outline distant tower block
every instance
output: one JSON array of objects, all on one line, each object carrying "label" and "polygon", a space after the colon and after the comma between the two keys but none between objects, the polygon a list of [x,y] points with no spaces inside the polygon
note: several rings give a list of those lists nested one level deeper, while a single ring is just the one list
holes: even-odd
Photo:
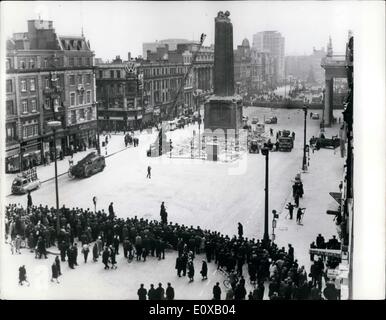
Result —
[{"label": "distant tower block", "polygon": [[[204,120],[205,132],[205,136],[213,136],[215,141],[219,137],[218,132],[222,130],[225,135],[225,142],[229,138],[226,134],[228,129],[233,129],[235,133],[233,136],[238,140],[238,133],[242,126],[242,97],[235,95],[234,84],[234,72],[233,49],[233,27],[229,17],[229,12],[227,11],[224,13],[220,11],[215,19],[215,30],[214,75],[214,94],[205,105],[205,115]],[[219,148],[213,148],[214,151]]]}]

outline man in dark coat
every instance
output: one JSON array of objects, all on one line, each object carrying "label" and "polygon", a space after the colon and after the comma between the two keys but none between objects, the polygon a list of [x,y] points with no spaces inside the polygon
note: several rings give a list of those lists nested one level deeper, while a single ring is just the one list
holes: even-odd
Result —
[{"label": "man in dark coat", "polygon": [[179,277],[181,277],[181,273],[183,269],[182,266],[182,257],[177,257],[176,260],[175,268],[177,271],[178,278]]},{"label": "man in dark coat", "polygon": [[67,245],[65,241],[62,241],[59,245],[60,254],[61,258],[61,261],[63,262],[67,261],[65,259],[67,248],[68,250]]},{"label": "man in dark coat", "polygon": [[58,278],[58,271],[57,266],[55,262],[54,261],[51,267],[52,273],[51,283],[52,281],[53,283],[54,279],[55,279],[57,283],[59,283]]},{"label": "man in dark coat", "polygon": [[189,282],[195,281],[194,280],[194,275],[195,271],[193,261],[189,261],[188,264],[188,276],[190,281]]},{"label": "man in dark coat", "polygon": [[165,224],[167,224],[167,215],[166,208],[164,204],[164,202],[162,202],[161,207],[160,214],[161,218],[161,222]]},{"label": "man in dark coat", "polygon": [[156,300],[156,290],[154,289],[154,285],[152,284],[151,283],[150,288],[148,291],[148,300]]},{"label": "man in dark coat", "polygon": [[20,267],[19,268],[19,285],[23,285],[23,282],[27,282],[28,286],[30,285],[27,279],[26,273],[26,269],[24,265]]},{"label": "man in dark coat", "polygon": [[108,208],[109,214],[109,219],[113,219],[115,216],[113,205],[113,202],[111,202]]},{"label": "man in dark coat", "polygon": [[141,284],[140,287],[137,292],[139,299],[140,300],[146,300],[147,292],[148,291],[144,288],[144,284]]},{"label": "man in dark coat", "polygon": [[73,251],[73,250],[72,246],[71,246],[67,248],[67,256],[68,264],[71,269],[74,269]]},{"label": "man in dark coat", "polygon": [[184,276],[186,276],[187,266],[188,259],[186,254],[184,254],[183,256],[182,254],[181,260],[181,264],[183,275]]},{"label": "man in dark coat", "polygon": [[93,250],[92,248],[93,257],[93,261],[96,262],[98,261],[99,254],[98,253],[98,248],[97,243],[94,243]]},{"label": "man in dark coat", "polygon": [[164,288],[163,288],[161,283],[160,282],[158,286],[156,290],[155,288],[155,292],[156,300],[164,300],[165,298],[164,296],[165,292]]},{"label": "man in dark coat", "polygon": [[113,241],[114,248],[117,255],[119,255],[119,248],[120,240],[118,235],[115,235]]},{"label": "man in dark coat", "polygon": [[239,221],[238,224],[238,232],[239,238],[242,238],[243,236],[243,226]]},{"label": "man in dark coat", "polygon": [[110,251],[110,257],[112,266],[110,267],[113,269],[117,269],[116,262],[116,254],[115,250],[111,245],[109,249]]},{"label": "man in dark coat", "polygon": [[27,201],[27,206],[28,210],[32,207],[33,203],[32,202],[31,192],[29,191],[28,190]]},{"label": "man in dark coat", "polygon": [[295,207],[291,202],[289,202],[286,207],[287,210],[288,208],[289,214],[289,219],[291,219],[292,221],[293,217],[294,206]]},{"label": "man in dark coat", "polygon": [[104,269],[110,269],[109,264],[109,258],[110,254],[108,249],[106,246],[102,254],[102,261],[105,266]]},{"label": "man in dark coat", "polygon": [[219,282],[217,282],[215,286],[213,288],[213,300],[221,300],[221,289],[219,285]]},{"label": "man in dark coat", "polygon": [[78,250],[77,243],[74,243],[73,247],[72,251],[73,249],[73,259],[74,265],[78,266],[77,261],[78,254]]},{"label": "man in dark coat", "polygon": [[202,267],[200,272],[202,276],[202,280],[204,280],[208,279],[207,276],[208,269],[206,261],[202,260]]},{"label": "man in dark coat", "polygon": [[58,273],[58,276],[62,275],[61,271],[60,260],[58,256],[56,256],[55,259],[55,261]]},{"label": "man in dark coat", "polygon": [[170,283],[167,284],[166,295],[166,299],[169,300],[174,300],[175,292],[174,294],[174,289],[171,285]]}]

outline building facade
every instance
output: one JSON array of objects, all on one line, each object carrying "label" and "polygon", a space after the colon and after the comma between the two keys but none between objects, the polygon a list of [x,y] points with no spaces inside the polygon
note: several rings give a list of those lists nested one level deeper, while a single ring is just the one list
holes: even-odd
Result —
[{"label": "building facade", "polygon": [[285,64],[285,39],[279,32],[275,31],[263,31],[257,33],[253,35],[253,47],[259,52],[269,52],[274,59],[274,67],[275,81],[279,84],[284,80],[285,74],[284,70]]},{"label": "building facade", "polygon": [[321,62],[322,58],[326,56],[326,52],[324,48],[321,48],[320,50],[313,48],[313,53],[310,55],[288,56],[285,57],[285,73],[287,78],[290,77],[296,78],[296,79],[301,81],[305,81],[310,84],[315,84],[322,85],[324,81],[324,71],[321,66]]},{"label": "building facade", "polygon": [[175,44],[175,50],[170,50],[167,43],[157,47],[155,51],[147,51],[147,59],[141,61],[140,69],[143,74],[144,84],[144,101],[145,107],[144,116],[147,121],[157,121],[169,119],[179,116],[192,114],[203,101],[213,90],[213,80],[214,47],[200,47],[199,43],[186,41],[181,43]]},{"label": "building facade", "polygon": [[6,62],[6,172],[16,172],[41,163],[44,159],[53,155],[53,131],[47,126],[47,122],[54,119],[62,122],[62,127],[57,130],[57,146],[59,153],[65,154],[94,145],[96,140],[95,82],[93,62],[94,54],[84,36],[74,37],[60,36],[55,32],[52,21],[38,20],[29,20],[28,25],[28,32],[14,34],[12,38],[7,41]]},{"label": "building facade", "polygon": [[252,66],[251,51],[248,39],[244,39],[241,45],[237,46],[237,50],[234,51],[234,74],[235,88],[237,93],[241,95],[245,94],[251,90],[252,70]]},{"label": "building facade", "polygon": [[103,63],[96,65],[96,81],[98,108],[98,119],[99,129],[110,131],[126,131],[140,128],[142,124],[144,107],[143,86],[143,76],[139,71],[139,63],[135,61],[122,61],[118,55],[111,63]]}]

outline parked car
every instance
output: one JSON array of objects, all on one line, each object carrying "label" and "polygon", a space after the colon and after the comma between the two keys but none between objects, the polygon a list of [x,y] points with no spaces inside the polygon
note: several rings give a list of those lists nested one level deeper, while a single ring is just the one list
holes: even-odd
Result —
[{"label": "parked car", "polygon": [[260,120],[256,117],[253,117],[252,120],[251,124],[252,123],[253,124],[257,124],[259,121]]},{"label": "parked car", "polygon": [[312,115],[312,119],[318,120],[319,118],[320,120],[320,117],[318,113],[313,113]]},{"label": "parked car", "polygon": [[277,124],[277,117],[275,116],[271,117],[270,117],[267,119],[265,121],[266,124]]},{"label": "parked car", "polygon": [[29,191],[32,191],[41,187],[41,183],[39,179],[34,179],[24,176],[16,176],[12,184],[11,190],[13,194],[25,194]]}]

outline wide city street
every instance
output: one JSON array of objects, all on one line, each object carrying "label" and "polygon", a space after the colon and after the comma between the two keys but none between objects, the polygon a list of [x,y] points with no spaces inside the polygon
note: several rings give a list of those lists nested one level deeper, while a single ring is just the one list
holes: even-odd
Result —
[{"label": "wide city street", "polygon": [[[93,210],[92,197],[97,196],[97,210],[104,209],[107,213],[108,205],[113,202],[116,215],[121,218],[134,217],[159,220],[160,204],[164,200],[168,214],[168,220],[176,223],[213,230],[232,236],[237,234],[237,222],[244,224],[244,237],[262,239],[264,229],[264,201],[265,157],[260,154],[244,153],[239,160],[227,163],[192,159],[171,159],[166,155],[156,158],[146,157],[146,150],[155,139],[157,132],[144,131],[135,135],[139,138],[139,147],[124,147],[123,134],[113,134],[108,147],[110,156],[106,158],[106,167],[104,171],[85,179],[72,179],[66,174],[59,176],[59,206],[89,208]],[[176,299],[211,299],[214,282],[219,281],[224,292],[222,282],[224,278],[217,270],[213,262],[209,264],[208,281],[201,281],[199,273],[201,262],[200,257],[195,258],[196,280],[189,284],[187,278],[178,278],[174,269],[176,253],[168,250],[165,260],[159,261],[151,257],[145,262],[127,263],[122,254],[117,256],[118,270],[104,270],[102,262],[84,264],[79,254],[79,267],[72,271],[62,262],[61,284],[48,282],[53,255],[49,255],[47,260],[35,260],[33,254],[24,248],[21,255],[11,256],[10,252],[6,253],[8,273],[4,286],[8,298],[57,299],[75,298],[80,299],[86,296],[91,299],[137,299],[136,293],[140,283],[145,285],[171,282],[176,292]],[[278,130],[287,129],[296,133],[294,149],[290,152],[272,152],[269,156],[269,213],[274,209],[280,214],[275,231],[275,242],[285,248],[290,242],[295,249],[295,258],[309,270],[310,262],[308,251],[309,245],[320,232],[328,239],[337,233],[331,216],[325,213],[334,202],[328,192],[339,191],[338,186],[342,178],[343,159],[339,150],[323,149],[310,154],[309,172],[301,174],[305,193],[299,204],[306,209],[302,225],[297,225],[295,221],[286,219],[287,210],[283,207],[292,199],[292,186],[295,175],[301,171],[303,146],[304,114],[302,110],[251,108],[244,109],[244,115],[263,119],[273,115],[277,116],[278,124],[266,125],[266,133],[271,126],[274,130],[273,143]],[[55,185],[52,179],[43,183],[41,188],[32,193],[33,204],[55,206]],[[197,125],[191,125],[166,134],[175,143],[192,135],[193,130],[198,131]],[[28,276],[35,279],[29,288],[17,286],[18,266],[25,264]],[[319,122],[307,116],[307,141],[319,133]],[[38,167],[38,176],[47,179],[54,177],[54,166]],[[26,207],[27,196],[8,195],[5,203],[19,203]],[[338,134],[339,128],[338,124],[325,130],[326,138]],[[59,173],[65,173],[68,168],[68,158],[59,162]],[[146,171],[149,164],[152,168],[152,179],[146,179]],[[14,175],[8,175],[6,185],[10,186]],[[341,110],[335,110],[335,116],[341,116]],[[247,292],[252,289],[247,280]],[[320,114],[322,110],[310,110]],[[269,227],[272,234],[271,221]]]}]

